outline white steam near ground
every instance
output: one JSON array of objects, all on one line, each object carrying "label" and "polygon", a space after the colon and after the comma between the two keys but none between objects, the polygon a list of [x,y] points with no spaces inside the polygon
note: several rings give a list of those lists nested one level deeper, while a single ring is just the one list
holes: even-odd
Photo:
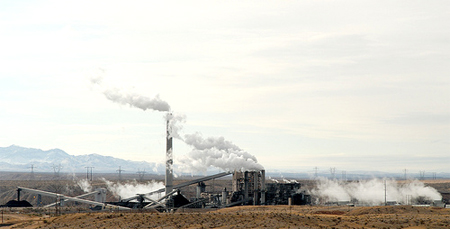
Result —
[{"label": "white steam near ground", "polygon": [[[164,183],[155,181],[156,180],[149,181],[145,183],[140,183],[135,180],[127,181],[123,183],[119,182],[115,182],[109,181],[104,178],[100,179],[106,184],[106,189],[112,193],[115,197],[120,199],[132,197],[138,194],[144,194],[154,190],[157,190],[165,187]],[[76,180],[77,185],[86,193],[92,192],[94,190],[92,186],[90,181],[86,179]],[[163,192],[158,194],[157,193],[147,197],[157,199],[165,194]]]},{"label": "white steam near ground", "polygon": [[77,180],[76,182],[79,187],[85,192],[88,193],[88,192],[92,192],[92,190],[93,190],[91,185],[88,179],[80,179],[82,180]]},{"label": "white steam near ground", "polygon": [[[149,192],[153,190],[157,190],[165,187],[163,183],[162,182],[158,182],[154,180],[144,183],[140,183],[135,180],[126,182],[127,183],[118,183],[109,181],[105,179],[102,180],[107,184],[107,188],[116,198],[120,198],[121,199],[135,196],[137,194],[144,194]],[[152,199],[157,199],[161,196],[159,195],[164,195],[164,192],[159,194],[154,194],[148,197]]]},{"label": "white steam near ground", "polygon": [[375,179],[350,182],[343,182],[335,180],[331,180],[326,178],[319,178],[316,188],[312,189],[310,193],[313,197],[318,197],[317,202],[320,203],[357,200],[361,204],[371,205],[372,206],[384,204],[386,195],[386,200],[390,202],[393,201],[404,204],[411,204],[411,200],[422,198],[430,201],[443,199],[441,195],[438,191],[431,187],[427,187],[421,182],[417,180],[412,180],[402,184],[399,184],[395,179]]},{"label": "white steam near ground", "polygon": [[[186,134],[183,137],[180,132],[186,119],[185,115],[169,113],[165,115],[165,120],[169,122],[169,136],[180,140],[193,148],[186,156],[179,157],[180,168],[181,172],[191,173],[198,172],[206,173],[209,167],[219,168],[226,171],[252,171],[265,169],[257,161],[256,157],[241,149],[230,141],[225,140],[224,137],[210,137],[204,138],[201,133]],[[95,86],[100,87],[100,89],[107,99],[120,104],[127,105],[145,110],[149,109],[157,111],[170,112],[170,105],[158,96],[151,98],[134,93],[125,91],[114,87],[109,87],[103,83],[103,76],[97,76],[90,79],[91,83]]]}]

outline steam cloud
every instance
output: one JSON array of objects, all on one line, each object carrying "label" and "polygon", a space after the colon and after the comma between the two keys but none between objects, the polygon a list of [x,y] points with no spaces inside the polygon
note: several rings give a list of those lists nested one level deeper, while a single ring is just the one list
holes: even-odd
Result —
[{"label": "steam cloud", "polygon": [[230,141],[226,141],[223,137],[209,137],[204,139],[200,133],[194,133],[185,135],[184,142],[193,148],[193,149],[187,156],[180,159],[183,169],[187,171],[193,171],[206,172],[209,167],[214,167],[222,169],[226,171],[232,171],[236,170],[243,171],[247,171],[264,170],[263,166],[257,163],[256,157],[241,149]]},{"label": "steam cloud", "polygon": [[105,87],[103,83],[103,79],[101,76],[97,76],[90,79],[91,83],[100,87],[102,91],[106,98],[114,102],[124,105],[129,105],[144,110],[144,111],[148,109],[158,111],[170,111],[170,107],[168,103],[164,101],[157,95],[153,98],[151,98],[131,92],[127,92],[121,89],[116,88],[112,87]]},{"label": "steam cloud", "polygon": [[180,133],[182,129],[182,123],[185,123],[186,116],[179,114],[173,114],[171,113],[166,115],[166,118],[169,122],[169,135],[182,141],[192,147],[192,151],[189,152],[188,155],[178,158],[181,164],[179,168],[184,172],[206,172],[209,167],[215,167],[227,171],[255,171],[264,170],[263,166],[257,163],[256,157],[241,149],[236,145],[222,137],[213,137],[203,138],[202,134],[197,132],[193,134],[185,134],[183,138]]},{"label": "steam cloud", "polygon": [[[122,184],[120,183],[116,183],[103,179],[107,186],[107,189],[111,192],[112,192],[115,197],[120,198],[126,198],[135,196],[137,194],[142,193],[146,193],[150,190],[155,190],[160,189],[165,187],[163,183],[161,182],[157,182],[153,180],[153,181],[142,184],[137,182],[136,180]],[[158,199],[158,194],[154,194],[154,195],[149,196],[149,198],[156,199]]]},{"label": "steam cloud", "polygon": [[[357,199],[361,203],[367,204],[372,206],[384,204],[385,198],[385,185],[384,180],[376,179],[346,183],[342,183],[335,180],[331,180],[324,178],[320,178],[315,189],[311,190],[311,194],[314,196],[319,197],[320,201],[325,202],[350,201],[353,199]],[[426,187],[423,183],[416,180],[410,182],[402,185],[399,185],[394,179],[388,179],[386,182],[386,197],[387,201],[394,201],[407,204],[407,202],[417,198],[422,197],[428,200],[433,200],[442,199],[442,196],[433,187]]]},{"label": "steam cloud", "polygon": [[77,180],[77,184],[83,191],[87,193],[92,191],[92,187],[88,179],[80,179],[82,180]]},{"label": "steam cloud", "polygon": [[[183,127],[182,125],[185,121],[186,117],[184,115],[168,113],[165,118],[169,123],[169,135],[184,142],[193,148],[191,152],[186,156],[180,158],[181,165],[180,168],[183,172],[206,172],[209,167],[214,167],[229,171],[239,170],[242,171],[252,171],[264,169],[262,165],[258,164],[256,157],[241,149],[230,141],[226,141],[223,137],[213,137],[203,138],[200,133],[188,134],[183,137],[179,134]],[[131,106],[145,110],[150,109],[158,111],[170,111],[170,107],[168,103],[162,100],[157,96],[154,98],[150,98],[140,95],[134,93],[126,92],[116,88],[108,88],[103,85],[103,78],[100,76],[90,78],[91,83],[101,88],[104,95],[111,101],[121,104],[127,104]]]}]

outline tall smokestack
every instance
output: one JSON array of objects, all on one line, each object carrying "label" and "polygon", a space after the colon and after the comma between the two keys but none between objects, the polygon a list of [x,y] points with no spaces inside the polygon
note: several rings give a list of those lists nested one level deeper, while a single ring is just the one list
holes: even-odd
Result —
[{"label": "tall smokestack", "polygon": [[[165,192],[166,194],[170,193],[173,189],[173,154],[172,141],[172,137],[170,127],[170,118],[167,118],[167,125],[166,130],[167,128],[166,148],[166,167],[165,186]],[[172,116],[169,113],[168,117]]]}]

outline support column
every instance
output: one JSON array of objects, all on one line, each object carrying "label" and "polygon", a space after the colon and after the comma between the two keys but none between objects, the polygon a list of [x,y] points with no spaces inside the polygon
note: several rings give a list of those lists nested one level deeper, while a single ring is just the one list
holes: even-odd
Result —
[{"label": "support column", "polygon": [[249,184],[248,186],[249,181],[248,177],[248,173],[246,170],[244,173],[244,199],[248,199],[249,195],[248,197],[248,188]]},{"label": "support column", "polygon": [[259,171],[257,172],[253,172],[253,184],[254,188],[253,193],[254,193],[253,200],[253,205],[257,205],[258,201],[258,191],[259,193],[258,184],[259,184],[258,179],[259,175]]},{"label": "support column", "polygon": [[265,205],[265,193],[266,189],[265,184],[265,170],[261,170],[261,205]]}]

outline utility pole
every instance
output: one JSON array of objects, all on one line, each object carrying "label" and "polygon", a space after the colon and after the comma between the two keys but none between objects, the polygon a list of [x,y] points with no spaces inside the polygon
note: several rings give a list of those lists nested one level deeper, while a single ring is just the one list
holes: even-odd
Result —
[{"label": "utility pole", "polygon": [[93,179],[93,168],[95,167],[90,167],[91,169],[91,182]]}]

